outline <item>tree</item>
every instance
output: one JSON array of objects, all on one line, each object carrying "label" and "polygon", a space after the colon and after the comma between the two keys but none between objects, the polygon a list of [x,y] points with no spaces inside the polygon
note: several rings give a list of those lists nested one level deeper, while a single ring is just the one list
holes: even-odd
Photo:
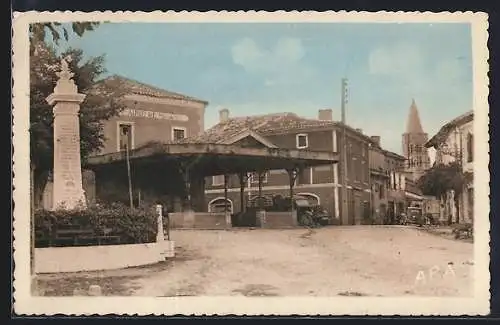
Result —
[{"label": "tree", "polygon": [[418,181],[418,185],[424,195],[431,195],[440,198],[444,196],[447,191],[454,190],[458,194],[462,192],[463,188],[467,182],[466,176],[462,171],[460,165],[456,163],[448,164],[447,165],[441,164],[434,166],[425,173]]},{"label": "tree", "polygon": [[434,196],[439,199],[443,199],[449,191],[454,191],[455,195],[454,194],[455,204],[458,206],[459,197],[466,185],[472,181],[472,173],[464,173],[461,167],[458,163],[455,162],[450,164],[439,164],[434,166],[430,169],[418,180],[417,184],[422,191],[424,195],[429,195]]},{"label": "tree", "polygon": [[57,80],[56,72],[60,70],[60,59],[69,55],[72,59],[69,65],[74,75],[74,79],[79,91],[87,95],[81,106],[80,115],[81,156],[83,163],[88,156],[102,148],[105,139],[103,132],[103,122],[116,115],[124,108],[123,103],[120,99],[123,95],[118,84],[98,82],[100,77],[106,72],[104,65],[104,56],[96,57],[83,61],[83,51],[78,49],[69,49],[57,56],[55,48],[39,41],[36,45],[36,52],[30,56],[30,155],[32,167],[34,171],[34,187],[35,205],[39,205],[42,199],[42,194],[53,166],[53,115],[52,108],[46,101],[47,96],[52,93]]}]

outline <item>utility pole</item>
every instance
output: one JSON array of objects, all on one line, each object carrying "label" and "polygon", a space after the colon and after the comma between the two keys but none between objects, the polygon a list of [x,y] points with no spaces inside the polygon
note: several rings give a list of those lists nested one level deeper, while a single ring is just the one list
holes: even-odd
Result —
[{"label": "utility pole", "polygon": [[128,182],[129,200],[130,208],[134,208],[133,199],[132,179],[131,175],[130,154],[131,134],[131,128],[130,126],[126,128],[125,140],[126,142],[125,148],[126,152],[126,160],[127,172]]},{"label": "utility pole", "polygon": [[[462,134],[461,130],[457,127],[455,129],[456,137],[458,137],[458,146],[456,143],[456,152],[455,159],[458,166],[460,174],[461,173],[463,173],[463,147]],[[455,199],[456,203],[457,215],[456,219],[457,223],[460,223],[461,213],[461,201],[460,197],[457,199]],[[463,195],[462,190],[459,195],[461,196]]]},{"label": "utility pole", "polygon": [[343,78],[341,81],[341,113],[342,135],[342,145],[341,156],[342,160],[341,164],[342,186],[341,188],[342,192],[342,199],[341,220],[340,225],[348,225],[348,212],[347,189],[347,157],[346,128],[346,116],[347,94],[347,79]]}]

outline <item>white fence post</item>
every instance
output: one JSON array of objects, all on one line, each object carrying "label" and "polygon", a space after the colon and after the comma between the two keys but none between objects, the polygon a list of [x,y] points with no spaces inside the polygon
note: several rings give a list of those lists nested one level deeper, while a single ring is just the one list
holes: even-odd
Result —
[{"label": "white fence post", "polygon": [[156,239],[157,243],[162,243],[164,240],[163,219],[163,215],[162,213],[163,208],[161,204],[157,204],[156,206],[157,220],[157,234]]}]

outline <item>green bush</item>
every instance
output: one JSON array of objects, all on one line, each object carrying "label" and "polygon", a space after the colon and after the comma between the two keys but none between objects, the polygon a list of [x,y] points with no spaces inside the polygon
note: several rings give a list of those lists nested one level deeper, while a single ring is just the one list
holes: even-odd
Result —
[{"label": "green bush", "polygon": [[[154,209],[132,209],[122,204],[113,204],[109,205],[98,205],[80,210],[57,210],[53,211],[43,210],[37,210],[35,213],[35,247],[60,246],[81,246],[77,243],[96,244],[113,244],[117,243],[124,244],[132,244],[153,242],[156,240],[157,222]],[[64,241],[60,238],[61,230],[69,231],[71,234],[74,230],[74,236]],[[108,241],[104,239],[117,239],[113,241]]]}]

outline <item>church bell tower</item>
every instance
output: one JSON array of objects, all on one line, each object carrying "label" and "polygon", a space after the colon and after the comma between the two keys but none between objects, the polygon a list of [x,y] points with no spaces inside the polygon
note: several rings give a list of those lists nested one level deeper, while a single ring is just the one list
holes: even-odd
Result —
[{"label": "church bell tower", "polygon": [[428,134],[423,131],[419,115],[417,106],[413,98],[410,108],[406,127],[406,131],[403,135],[402,140],[403,149],[403,154],[406,159],[405,170],[414,181],[418,180],[425,172],[426,170],[430,168],[430,160],[427,149],[425,145],[428,140]]}]

